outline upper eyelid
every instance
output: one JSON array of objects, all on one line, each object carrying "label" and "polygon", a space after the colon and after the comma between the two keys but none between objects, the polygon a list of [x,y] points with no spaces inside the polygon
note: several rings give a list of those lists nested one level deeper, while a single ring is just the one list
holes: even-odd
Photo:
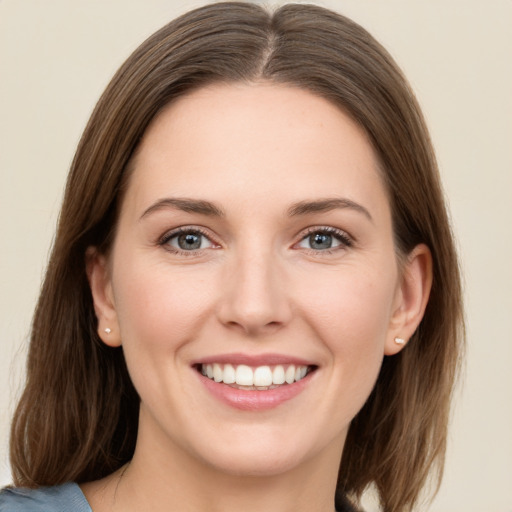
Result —
[{"label": "upper eyelid", "polygon": [[[174,237],[182,233],[192,232],[196,232],[209,239],[213,244],[222,245],[216,236],[208,228],[198,225],[184,225],[171,229],[167,231],[157,239],[157,243],[164,244]],[[349,239],[352,245],[357,241],[350,233],[343,229],[327,225],[315,225],[302,229],[295,237],[294,245],[313,233],[320,232],[327,232],[333,235],[338,235],[343,239]]]},{"label": "upper eyelid", "polygon": [[315,225],[313,226],[309,226],[301,231],[307,233],[323,231],[335,232],[346,233],[346,231],[342,229],[327,225]]},{"label": "upper eyelid", "polygon": [[[326,255],[343,250],[354,248],[356,241],[349,233],[344,230],[330,226],[311,226],[304,231],[303,231],[298,235],[298,239],[292,246],[293,249],[299,249],[320,255]],[[322,232],[327,233],[336,238],[340,242],[340,246],[326,249],[302,248],[297,248],[297,246],[312,234]]]},{"label": "upper eyelid", "polygon": [[355,242],[355,238],[348,232],[346,230],[326,225],[324,226],[321,225],[317,226],[311,226],[301,231],[297,236],[301,241],[304,238],[313,233],[320,232],[327,232],[330,234],[339,235],[345,238],[349,239],[353,242]]},{"label": "upper eyelid", "polygon": [[[221,245],[215,236],[212,235],[210,231],[203,227],[194,225],[189,226],[182,226],[166,231],[164,234],[157,238],[156,243],[162,246],[166,245],[171,239],[183,233],[194,232],[198,233],[206,238],[214,245],[220,246]],[[195,251],[200,251],[204,249],[198,249]],[[193,250],[188,252],[194,252]]]}]

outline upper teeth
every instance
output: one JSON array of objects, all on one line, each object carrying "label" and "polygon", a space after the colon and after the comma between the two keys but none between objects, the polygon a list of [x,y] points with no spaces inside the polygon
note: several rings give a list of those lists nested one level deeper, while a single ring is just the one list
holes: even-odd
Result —
[{"label": "upper teeth", "polygon": [[251,367],[246,365],[242,365],[234,366],[230,364],[215,364],[201,364],[201,370],[202,374],[217,382],[222,382],[226,384],[235,384],[245,386],[267,387],[273,385],[280,385],[286,383],[291,384],[296,381],[300,380],[306,376],[308,370],[308,366],[303,366],[287,365],[289,366],[277,365],[272,367],[268,366]]}]

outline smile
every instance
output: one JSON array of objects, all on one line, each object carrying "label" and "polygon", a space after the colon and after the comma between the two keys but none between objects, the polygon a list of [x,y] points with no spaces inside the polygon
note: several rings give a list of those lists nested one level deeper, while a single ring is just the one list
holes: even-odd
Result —
[{"label": "smile", "polygon": [[291,400],[300,395],[316,381],[319,366],[308,360],[281,354],[267,354],[251,355],[230,353],[222,355],[211,356],[199,361],[192,362],[192,366],[201,383],[210,395],[231,408],[249,412],[263,411],[272,409]]},{"label": "smile", "polygon": [[223,383],[239,389],[248,390],[264,390],[275,389],[276,387],[300,381],[311,371],[311,367],[304,365],[267,365],[252,367],[244,364],[236,365],[228,364],[210,363],[200,365],[200,371],[203,375],[217,383]]}]

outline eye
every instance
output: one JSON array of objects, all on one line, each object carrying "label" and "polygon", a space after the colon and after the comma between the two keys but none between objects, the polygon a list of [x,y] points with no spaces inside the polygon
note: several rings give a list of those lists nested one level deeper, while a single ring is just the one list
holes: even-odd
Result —
[{"label": "eye", "polygon": [[306,236],[296,245],[300,248],[309,249],[315,251],[326,251],[346,248],[352,246],[352,241],[346,233],[340,230],[333,228],[315,228],[310,230]]},{"label": "eye", "polygon": [[166,246],[166,248],[176,253],[191,252],[214,247],[215,245],[204,233],[197,229],[187,228],[180,228],[179,230],[166,234],[160,242],[160,245]]}]

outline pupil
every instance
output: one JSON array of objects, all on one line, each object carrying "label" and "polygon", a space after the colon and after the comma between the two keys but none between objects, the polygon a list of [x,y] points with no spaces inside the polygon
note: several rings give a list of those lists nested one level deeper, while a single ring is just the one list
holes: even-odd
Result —
[{"label": "pupil", "polygon": [[332,236],[328,234],[322,233],[317,233],[310,236],[310,244],[313,249],[327,249],[331,248],[332,244]]},{"label": "pupil", "polygon": [[189,233],[187,234],[183,234],[178,237],[178,244],[180,248],[186,250],[190,250],[199,249],[201,245],[201,235]]}]

